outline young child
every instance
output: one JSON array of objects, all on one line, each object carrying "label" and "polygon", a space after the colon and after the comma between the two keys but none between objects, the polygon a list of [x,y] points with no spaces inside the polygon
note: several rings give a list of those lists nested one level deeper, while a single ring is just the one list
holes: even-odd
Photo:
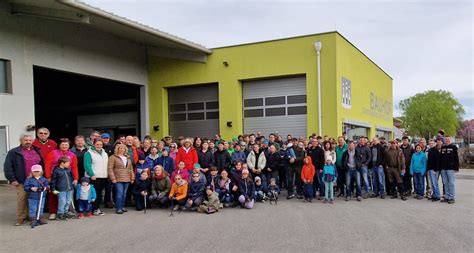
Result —
[{"label": "young child", "polygon": [[67,215],[70,205],[72,201],[73,189],[75,184],[72,173],[70,169],[70,160],[68,156],[64,156],[59,158],[58,162],[59,166],[55,168],[52,176],[51,185],[52,193],[58,196],[58,211],[57,220],[65,220],[68,218],[73,218],[73,216],[69,216]]},{"label": "young child", "polygon": [[232,164],[236,164],[238,162],[246,162],[247,157],[243,151],[240,145],[236,144],[235,146],[235,150],[231,156]]},{"label": "young child", "polygon": [[169,197],[171,200],[172,207],[174,204],[174,211],[177,211],[180,207],[185,205],[187,196],[188,188],[188,184],[186,180],[184,180],[180,174],[177,174],[174,179],[174,183],[172,185],[171,190],[169,194]]},{"label": "young child", "polygon": [[184,210],[188,210],[195,211],[200,204],[202,203],[205,186],[205,184],[200,180],[200,176],[199,173],[193,173],[191,183],[189,184],[188,195],[188,199],[186,204]]},{"label": "young child", "polygon": [[138,179],[134,185],[133,192],[136,207],[136,211],[142,211],[145,207],[144,198],[148,198],[148,192],[149,192],[151,188],[151,183],[149,179],[148,181],[148,171],[144,170],[143,170],[138,178]]},{"label": "young child", "polygon": [[308,156],[304,158],[304,163],[302,168],[301,177],[302,180],[304,184],[304,196],[306,201],[308,202],[312,202],[312,198],[314,194],[313,191],[313,180],[315,173],[315,168],[313,164],[312,165],[312,160],[310,156]]},{"label": "young child", "polygon": [[78,218],[81,219],[85,217],[83,216],[89,217],[93,217],[92,212],[92,202],[94,202],[96,198],[96,193],[95,189],[93,185],[90,185],[90,180],[88,177],[85,177],[81,178],[81,184],[77,184],[76,189],[76,196],[78,212],[79,213]]},{"label": "young child", "polygon": [[169,148],[167,147],[165,147],[162,152],[161,156],[157,159],[157,165],[159,165],[163,166],[164,170],[170,175],[172,174],[175,168],[175,162],[172,157],[169,156]]},{"label": "young child", "polygon": [[[30,223],[31,229],[38,225],[43,225],[47,223],[43,216],[43,210],[47,191],[49,187],[48,182],[46,178],[42,176],[43,172],[41,165],[33,165],[31,168],[31,175],[25,180],[24,184],[24,188],[25,192],[28,192],[28,206]],[[38,212],[39,214],[39,220],[37,220]]]},{"label": "young child", "polygon": [[193,174],[197,174],[195,173],[199,174],[199,180],[205,185],[207,184],[207,180],[206,175],[200,170],[202,169],[200,164],[197,163],[193,165],[192,175]]},{"label": "young child", "polygon": [[188,181],[190,176],[188,170],[185,169],[185,165],[184,161],[180,161],[177,168],[172,172],[171,177],[171,183],[173,184],[175,179],[177,175],[178,175],[182,176],[180,178],[186,181]]},{"label": "young child", "polygon": [[148,177],[151,174],[150,169],[151,171],[150,164],[146,162],[146,158],[144,154],[143,153],[139,153],[138,158],[138,162],[136,165],[136,178],[138,178],[140,177],[142,172],[144,171],[148,173]]},{"label": "young child", "polygon": [[211,187],[212,186],[207,186],[206,189],[207,200],[203,201],[203,203],[198,207],[197,211],[201,213],[211,214],[217,212],[220,206],[220,203],[218,195],[216,192],[215,193]]},{"label": "young child", "polygon": [[415,148],[416,152],[412,155],[410,169],[410,173],[413,177],[415,192],[417,196],[415,197],[419,200],[422,200],[424,195],[424,180],[426,171],[427,163],[427,159],[426,155],[423,151],[422,153],[422,148],[420,144],[417,144]]},{"label": "young child", "polygon": [[261,178],[258,176],[256,176],[255,179],[255,199],[257,202],[261,202],[264,203],[267,198],[267,192],[268,192],[266,187],[262,182]]},{"label": "young child", "polygon": [[216,186],[216,193],[218,193],[220,202],[221,202],[221,207],[230,207],[233,201],[233,195],[231,191],[234,185],[233,185],[232,181],[229,177],[228,173],[226,170],[222,170],[220,178],[218,183]]},{"label": "young child", "polygon": [[323,179],[325,186],[325,196],[324,203],[328,203],[333,204],[333,188],[335,183],[337,179],[337,171],[334,165],[332,155],[331,157],[330,155],[326,157],[326,163],[323,169]]},{"label": "young child", "polygon": [[280,193],[280,189],[278,185],[276,184],[276,180],[275,178],[271,178],[270,180],[270,184],[268,187],[268,191],[267,195],[271,202],[272,201],[276,201],[278,200],[278,196]]},{"label": "young child", "polygon": [[212,190],[215,191],[218,186],[220,178],[219,174],[218,176],[218,171],[216,166],[211,166],[209,171],[210,171],[209,177],[208,177],[207,181],[207,185],[212,187]]}]

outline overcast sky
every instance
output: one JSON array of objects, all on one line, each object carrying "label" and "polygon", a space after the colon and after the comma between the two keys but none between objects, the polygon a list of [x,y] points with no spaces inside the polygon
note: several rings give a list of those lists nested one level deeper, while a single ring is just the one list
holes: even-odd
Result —
[{"label": "overcast sky", "polygon": [[245,1],[215,0],[167,0],[83,0],[89,4],[145,24],[210,48],[252,42],[337,30],[393,77],[394,97],[395,107],[401,99],[431,89],[444,89],[452,92],[466,108],[465,118],[474,118],[473,23],[474,6],[470,0],[425,0],[333,1],[249,0]]}]

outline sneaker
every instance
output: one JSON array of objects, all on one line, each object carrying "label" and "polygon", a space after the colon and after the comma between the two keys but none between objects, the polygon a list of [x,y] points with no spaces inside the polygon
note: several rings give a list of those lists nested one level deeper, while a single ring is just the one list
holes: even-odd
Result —
[{"label": "sneaker", "polygon": [[448,204],[454,204],[455,202],[455,200],[453,199],[449,200],[448,199]]},{"label": "sneaker", "polygon": [[104,216],[106,214],[100,209],[96,209],[98,210],[98,214],[101,216]]},{"label": "sneaker", "polygon": [[440,201],[440,198],[432,198],[431,201],[434,202]]},{"label": "sneaker", "polygon": [[363,199],[367,199],[368,197],[368,195],[366,193],[364,196],[363,194]]},{"label": "sneaker", "polygon": [[122,210],[118,210],[117,209],[116,214],[123,214],[123,211]]},{"label": "sneaker", "polygon": [[376,198],[380,196],[376,194],[375,194],[373,194],[369,197],[372,198]]},{"label": "sneaker", "polygon": [[385,199],[385,195],[381,195],[381,197],[380,195],[381,199]]},{"label": "sneaker", "polygon": [[399,197],[398,196],[397,194],[393,194],[391,197],[391,199],[395,199]]},{"label": "sneaker", "polygon": [[342,193],[340,193],[336,196],[339,197],[344,197],[344,194]]},{"label": "sneaker", "polygon": [[90,212],[85,215],[87,217],[93,217],[93,214]]},{"label": "sneaker", "polygon": [[404,201],[406,201],[408,199],[404,196],[403,196],[400,198]]},{"label": "sneaker", "polygon": [[345,201],[349,201],[350,199],[350,197],[348,196],[346,196]]},{"label": "sneaker", "polygon": [[219,209],[223,209],[224,207],[223,203],[220,203],[219,208]]},{"label": "sneaker", "polygon": [[15,226],[22,226],[24,224],[24,220],[18,220],[15,224]]},{"label": "sneaker", "polygon": [[448,199],[444,198],[440,200],[440,202],[447,203],[448,201]]},{"label": "sneaker", "polygon": [[288,194],[287,199],[292,199],[296,196],[293,194],[289,195]]},{"label": "sneaker", "polygon": [[81,212],[78,216],[78,219],[83,219],[84,218],[84,214],[82,213]]},{"label": "sneaker", "polygon": [[173,210],[174,211],[178,211],[179,207],[178,205],[174,207]]},{"label": "sneaker", "polygon": [[49,215],[49,220],[56,220],[56,214],[53,213]]},{"label": "sneaker", "polygon": [[303,199],[303,196],[301,195],[297,195],[297,199]]},{"label": "sneaker", "polygon": [[331,204],[335,203],[334,202],[332,198],[329,202]]},{"label": "sneaker", "polygon": [[308,202],[311,203],[312,202],[312,198],[308,198]]},{"label": "sneaker", "polygon": [[363,201],[362,200],[362,199],[359,195],[357,198],[358,203],[359,202]]},{"label": "sneaker", "polygon": [[328,200],[326,199],[324,199],[323,203],[326,204],[328,203]]},{"label": "sneaker", "polygon": [[122,208],[123,213],[124,212],[127,212],[128,210],[124,208]]}]

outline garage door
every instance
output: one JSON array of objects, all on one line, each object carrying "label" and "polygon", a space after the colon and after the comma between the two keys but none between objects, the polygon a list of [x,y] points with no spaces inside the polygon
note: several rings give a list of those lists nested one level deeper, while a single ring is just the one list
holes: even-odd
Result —
[{"label": "garage door", "polygon": [[292,77],[290,78],[284,78],[243,82],[243,89],[244,125],[244,132],[249,134],[261,131],[266,135],[277,132],[283,136],[290,134],[294,136],[306,136],[307,132],[306,85],[305,77]]},{"label": "garage door", "polygon": [[218,87],[217,83],[212,85],[194,86],[179,88],[171,88],[168,90],[169,112],[169,124],[170,134],[177,139],[178,136],[193,137],[197,136],[210,138],[219,132]]}]

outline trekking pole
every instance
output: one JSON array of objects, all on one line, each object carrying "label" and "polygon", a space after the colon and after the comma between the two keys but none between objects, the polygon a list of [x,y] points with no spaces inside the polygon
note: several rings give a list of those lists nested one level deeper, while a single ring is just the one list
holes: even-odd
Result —
[{"label": "trekking pole", "polygon": [[[74,197],[71,201],[71,203],[73,210],[74,216],[77,217],[77,214],[74,203]],[[73,194],[74,196],[74,191]]]},{"label": "trekking pole", "polygon": [[38,223],[40,220],[41,208],[43,200],[43,198],[44,190],[42,189],[40,193],[40,197],[37,210],[36,222]]},{"label": "trekking pole", "polygon": [[173,217],[174,216],[173,212],[174,208],[174,201],[172,197],[171,199],[171,213],[170,211],[169,217]]},{"label": "trekking pole", "polygon": [[147,195],[143,195],[144,199],[144,214],[146,214],[147,210]]}]

